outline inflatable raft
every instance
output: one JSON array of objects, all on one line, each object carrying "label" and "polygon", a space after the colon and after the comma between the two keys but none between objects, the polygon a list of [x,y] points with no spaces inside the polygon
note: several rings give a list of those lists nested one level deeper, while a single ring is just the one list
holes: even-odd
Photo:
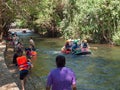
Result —
[{"label": "inflatable raft", "polygon": [[75,55],[86,55],[91,54],[91,50],[90,50],[87,48],[83,48],[80,50],[78,50],[73,53]]},{"label": "inflatable raft", "polygon": [[74,53],[76,55],[86,55],[91,54],[91,51],[81,52],[82,51]]},{"label": "inflatable raft", "polygon": [[71,50],[61,50],[62,53],[66,54],[70,54],[71,52]]}]

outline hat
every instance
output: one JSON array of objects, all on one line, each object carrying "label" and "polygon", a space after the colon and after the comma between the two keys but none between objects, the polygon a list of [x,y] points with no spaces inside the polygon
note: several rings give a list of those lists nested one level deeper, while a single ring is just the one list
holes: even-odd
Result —
[{"label": "hat", "polygon": [[85,42],[87,42],[86,38],[84,41]]}]

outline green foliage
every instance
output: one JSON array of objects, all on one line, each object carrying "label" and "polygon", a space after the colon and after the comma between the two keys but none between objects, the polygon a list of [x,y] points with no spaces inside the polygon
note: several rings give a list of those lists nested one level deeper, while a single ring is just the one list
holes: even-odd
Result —
[{"label": "green foliage", "polygon": [[3,38],[3,36],[6,36],[10,26],[11,22],[13,22],[15,18],[16,14],[12,8],[14,7],[14,6],[11,1],[12,0],[0,0],[0,42]]},{"label": "green foliage", "polygon": [[114,33],[113,37],[112,38],[112,39],[114,43],[114,44],[119,45],[120,45],[120,25],[118,28],[118,31]]},{"label": "green foliage", "polygon": [[27,24],[25,20],[18,19],[17,18],[15,22],[16,24],[17,29],[18,28],[22,28],[27,27]]},{"label": "green foliage", "polygon": [[[64,11],[66,16],[64,21],[62,21],[61,26],[61,28],[64,32],[66,38],[71,38],[70,37],[76,38],[75,36],[83,38],[89,38],[93,40],[94,42],[98,42],[103,43],[107,42],[107,43],[111,42],[112,38],[114,34],[113,33],[117,31],[118,26],[118,22],[120,19],[120,1],[116,0],[77,0],[73,3],[69,2],[66,6]],[[66,37],[66,32],[71,34],[67,34],[68,36]],[[75,7],[70,7],[70,6],[74,6]],[[68,1],[70,0],[66,0]],[[78,33],[75,33],[76,32]]]},{"label": "green foliage", "polygon": [[37,32],[42,33],[47,33],[53,35],[51,36],[56,36],[58,35],[54,35],[58,32],[62,34],[62,36],[66,38],[66,39],[71,38],[79,38],[83,39],[86,38],[92,40],[97,43],[109,43],[114,41],[115,43],[118,39],[115,37],[119,36],[119,35],[115,33],[120,31],[119,26],[120,28],[120,1],[118,0],[21,0],[14,2],[10,1],[12,0],[7,0],[9,1],[9,5],[16,14],[18,19],[21,20],[18,24],[20,26],[26,26],[33,29]]},{"label": "green foliage", "polygon": [[116,45],[120,45],[120,32],[118,32],[116,33],[115,34],[113,37],[113,40]]}]

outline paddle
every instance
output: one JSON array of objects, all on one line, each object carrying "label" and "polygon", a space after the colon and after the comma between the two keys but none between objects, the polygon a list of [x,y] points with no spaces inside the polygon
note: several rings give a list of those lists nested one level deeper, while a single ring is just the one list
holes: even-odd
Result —
[{"label": "paddle", "polygon": [[95,50],[99,48],[97,47],[89,47],[90,49],[94,49]]}]

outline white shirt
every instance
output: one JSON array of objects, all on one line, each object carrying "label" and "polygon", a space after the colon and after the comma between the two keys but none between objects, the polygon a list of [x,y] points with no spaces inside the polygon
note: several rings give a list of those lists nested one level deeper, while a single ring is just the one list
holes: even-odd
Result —
[{"label": "white shirt", "polygon": [[33,39],[31,39],[29,40],[30,44],[35,45]]}]

